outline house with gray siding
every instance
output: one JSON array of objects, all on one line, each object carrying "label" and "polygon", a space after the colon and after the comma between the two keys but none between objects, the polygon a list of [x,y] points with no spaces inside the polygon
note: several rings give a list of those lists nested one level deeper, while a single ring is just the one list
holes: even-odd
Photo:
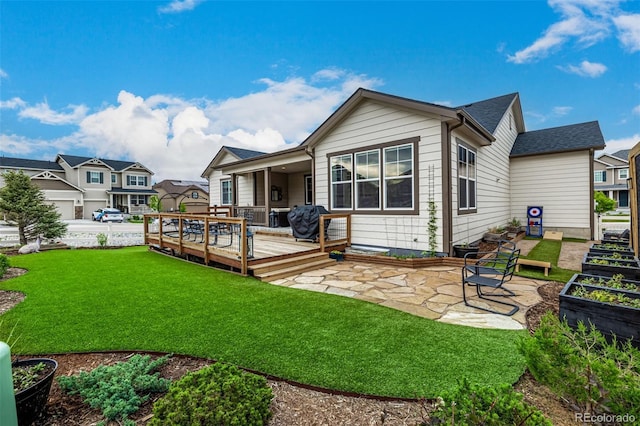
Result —
[{"label": "house with gray siding", "polygon": [[436,205],[437,251],[451,252],[452,245],[479,240],[490,227],[505,225],[513,216],[526,223],[527,206],[543,206],[545,229],[565,232],[566,236],[590,238],[594,231],[592,208],[593,191],[592,170],[594,151],[604,148],[604,139],[596,121],[530,132],[526,132],[519,93],[512,93],[456,107],[450,107],[359,88],[308,137],[296,147],[273,153],[234,156],[232,147],[223,147],[203,172],[202,177],[209,180],[211,190],[210,205],[252,208],[266,212],[288,210],[303,204],[322,205],[333,213],[351,213],[351,236],[353,245],[428,250],[428,206],[432,200]]},{"label": "house with gray siding", "polygon": [[594,171],[593,175],[594,189],[602,192],[608,197],[612,199],[616,202],[616,208],[620,210],[629,210],[629,192],[627,184],[627,180],[629,177],[629,150],[620,150],[614,153],[603,153],[596,158],[593,165]]}]

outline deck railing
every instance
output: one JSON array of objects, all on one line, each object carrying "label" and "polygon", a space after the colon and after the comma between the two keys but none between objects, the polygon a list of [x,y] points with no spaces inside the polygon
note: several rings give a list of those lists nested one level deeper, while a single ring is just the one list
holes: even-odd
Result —
[{"label": "deck railing", "polygon": [[324,214],[320,216],[320,225],[319,229],[324,229],[326,232],[320,232],[319,237],[320,251],[325,251],[325,248],[329,246],[351,246],[351,214]]},{"label": "deck railing", "polygon": [[182,214],[154,213],[144,215],[144,236],[146,245],[156,245],[161,249],[170,249],[181,255],[193,255],[202,258],[207,264],[212,260],[238,269],[245,276],[248,272],[248,259],[252,255],[253,245],[253,235],[247,230],[247,219],[199,214]]}]

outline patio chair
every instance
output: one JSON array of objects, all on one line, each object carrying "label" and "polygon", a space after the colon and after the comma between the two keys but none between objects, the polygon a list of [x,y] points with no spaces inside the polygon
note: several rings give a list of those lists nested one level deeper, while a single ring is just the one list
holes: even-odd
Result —
[{"label": "patio chair", "polygon": [[[488,262],[481,262],[486,259],[481,259],[477,261],[475,259],[465,258],[465,264],[462,268],[462,282],[463,298],[465,305],[493,313],[511,316],[516,313],[519,309],[518,305],[493,298],[498,297],[506,297],[515,296],[514,292],[504,287],[503,284],[512,278],[520,253],[519,249],[510,249],[505,245],[503,252],[484,252],[485,255],[496,254],[488,259],[487,257]],[[468,286],[474,286],[479,299],[485,300],[500,304],[512,308],[509,312],[505,313],[478,305],[471,304],[466,295]],[[493,289],[490,293],[487,289]]]},{"label": "patio chair", "polygon": [[630,230],[628,229],[623,230],[625,231],[619,232],[607,232],[605,231],[603,235],[603,240],[628,242],[628,241],[630,237]]}]

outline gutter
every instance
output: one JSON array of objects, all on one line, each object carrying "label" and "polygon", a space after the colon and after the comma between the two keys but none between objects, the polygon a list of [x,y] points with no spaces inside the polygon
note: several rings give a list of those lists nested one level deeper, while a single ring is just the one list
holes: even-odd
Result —
[{"label": "gutter", "polygon": [[310,146],[305,146],[304,152],[311,158],[311,165],[312,187],[312,193],[313,195],[312,204],[316,206],[316,172],[315,155],[313,151],[313,148],[308,147]]},{"label": "gutter", "polygon": [[452,143],[451,139],[452,131],[464,125],[465,123],[465,117],[461,115],[457,124],[451,125],[447,122],[443,120],[443,126],[441,146],[442,158],[442,187],[443,243],[443,251],[452,254],[453,230],[453,216],[452,209],[453,203],[451,197],[452,180],[451,171],[451,157]]}]

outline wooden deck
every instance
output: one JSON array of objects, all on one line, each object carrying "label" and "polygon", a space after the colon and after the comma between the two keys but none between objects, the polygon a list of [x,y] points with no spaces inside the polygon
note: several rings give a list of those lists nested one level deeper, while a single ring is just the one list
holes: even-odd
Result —
[{"label": "wooden deck", "polygon": [[[254,231],[247,224],[245,219],[237,218],[221,218],[207,215],[145,214],[145,244],[165,252],[190,259],[197,258],[205,264],[214,266],[220,265],[247,275],[255,269],[264,269],[265,265],[281,263],[283,268],[288,268],[299,259],[301,263],[312,254],[324,254],[333,249],[344,249],[350,242],[345,238],[328,239],[323,236],[319,242],[297,240],[290,235],[274,234],[268,232]],[[199,223],[199,228],[192,227],[192,223]],[[287,263],[287,258],[293,261]]]}]

